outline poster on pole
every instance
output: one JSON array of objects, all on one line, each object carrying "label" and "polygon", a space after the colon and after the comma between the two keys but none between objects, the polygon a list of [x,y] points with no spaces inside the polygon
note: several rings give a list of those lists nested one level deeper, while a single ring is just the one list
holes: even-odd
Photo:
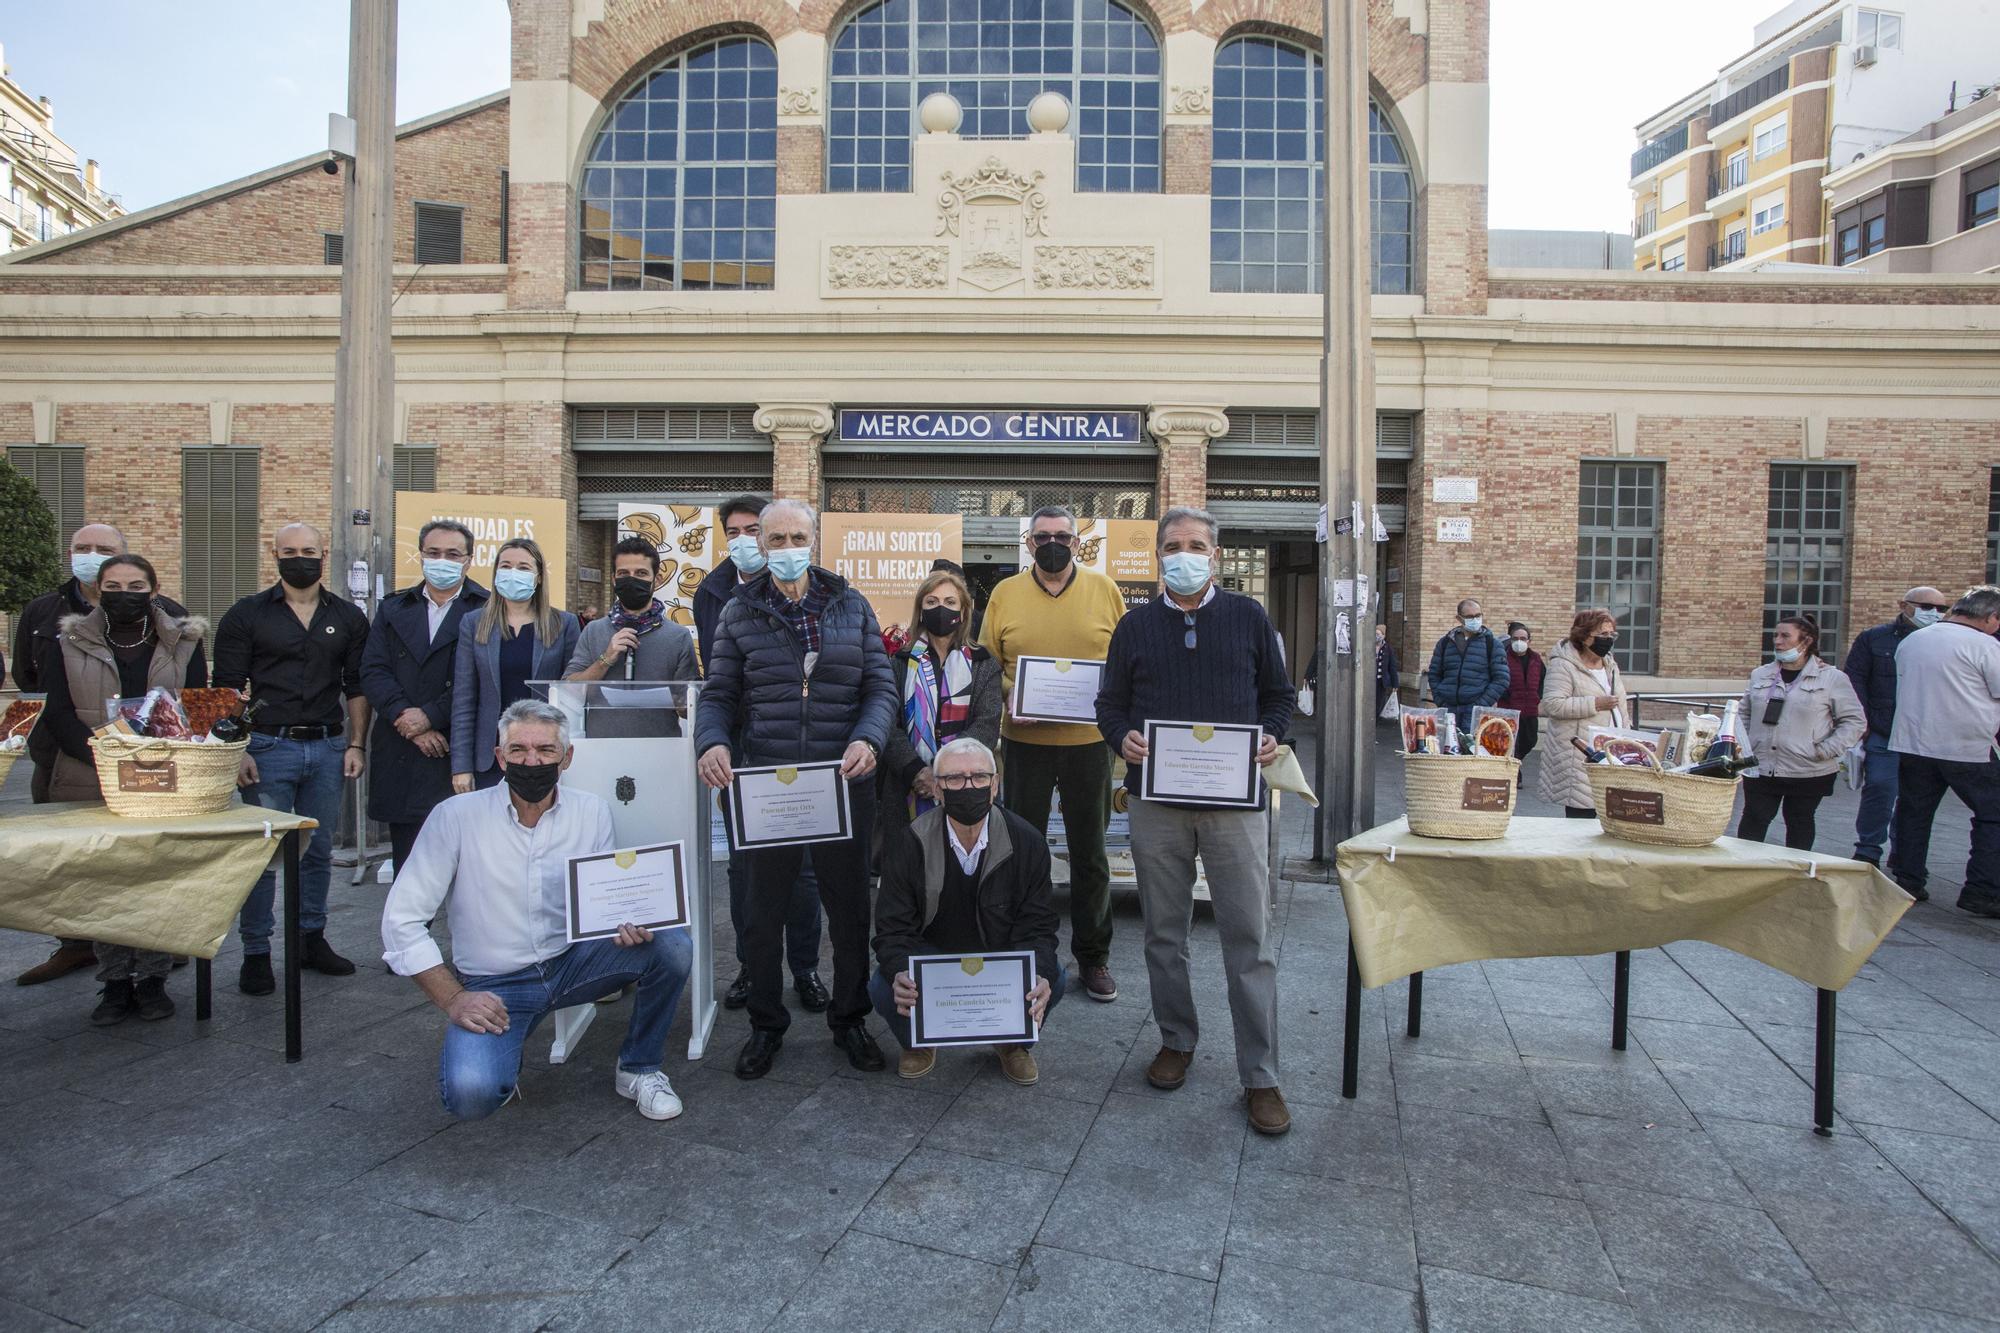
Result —
[{"label": "poster on pole", "polygon": [[424,524],[435,519],[449,519],[465,524],[474,536],[470,577],[489,587],[493,565],[501,544],[516,537],[534,540],[545,558],[553,599],[560,605],[569,597],[566,536],[570,508],[562,499],[458,494],[435,492],[396,492],[395,497],[395,579],[397,587],[410,587],[422,579],[418,537]]},{"label": "poster on pole", "polygon": [[692,628],[695,592],[720,559],[726,559],[726,541],[717,522],[715,505],[641,503],[621,502],[618,508],[617,539],[638,535],[653,543],[660,553],[660,563],[654,598],[661,603],[668,620]]},{"label": "poster on pole", "polygon": [[820,565],[850,582],[870,604],[883,628],[907,625],[916,592],[939,558],[963,564],[963,515],[957,514],[876,513],[828,513],[821,515]]},{"label": "poster on pole", "polygon": [[[1080,517],[1077,521],[1076,563],[1082,568],[1111,577],[1118,586],[1128,609],[1149,602],[1158,591],[1159,579],[1155,548],[1156,525],[1153,521]],[[1018,527],[1024,540],[1030,529],[1032,519],[1022,518]],[[1029,558],[1024,544],[1024,562]]]}]

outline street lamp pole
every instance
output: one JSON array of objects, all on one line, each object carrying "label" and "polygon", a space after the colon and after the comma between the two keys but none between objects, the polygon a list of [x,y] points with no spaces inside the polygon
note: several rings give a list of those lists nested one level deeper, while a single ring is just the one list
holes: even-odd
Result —
[{"label": "street lamp pole", "polygon": [[1325,117],[1323,131],[1326,208],[1323,245],[1324,322],[1320,412],[1321,486],[1328,508],[1320,578],[1321,705],[1328,791],[1318,812],[1320,843],[1328,859],[1339,842],[1373,825],[1374,635],[1373,595],[1375,478],[1374,377],[1370,315],[1369,74],[1367,0],[1324,0]]},{"label": "street lamp pole", "polygon": [[332,480],[333,520],[327,574],[332,587],[346,592],[365,612],[373,609],[376,579],[393,579],[392,449],[394,433],[394,367],[391,332],[394,190],[393,175],[397,0],[351,0],[348,115],[356,124],[354,157],[345,166],[340,343],[336,354]]}]

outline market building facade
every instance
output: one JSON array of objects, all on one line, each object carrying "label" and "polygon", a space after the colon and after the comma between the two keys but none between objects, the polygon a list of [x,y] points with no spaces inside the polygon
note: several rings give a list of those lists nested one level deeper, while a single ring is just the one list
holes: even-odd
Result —
[{"label": "market building facade", "polygon": [[[563,498],[572,516],[569,605],[600,602],[618,505],[768,490],[843,510],[961,512],[976,583],[1017,566],[1019,518],[1050,502],[1106,518],[1152,518],[1174,503],[1206,504],[1223,521],[1224,578],[1266,601],[1301,665],[1317,629],[1319,5],[1303,0],[803,0],[514,0],[511,88],[402,128],[397,145],[396,466],[400,488]],[[1412,677],[1461,596],[1483,597],[1491,619],[1528,619],[1552,644],[1581,600],[1619,609],[1631,675],[1656,683],[1741,678],[1775,616],[1804,607],[1828,620],[1836,649],[1916,581],[1965,586],[1991,565],[2000,492],[2000,279],[1868,275],[1660,275],[1491,271],[1486,252],[1487,0],[1374,0],[1370,7],[1379,553],[1371,592]],[[193,608],[214,610],[273,576],[262,546],[279,521],[327,518],[342,193],[315,156],[43,245],[0,263],[0,437],[16,460],[74,450],[52,504],[119,523]]]}]

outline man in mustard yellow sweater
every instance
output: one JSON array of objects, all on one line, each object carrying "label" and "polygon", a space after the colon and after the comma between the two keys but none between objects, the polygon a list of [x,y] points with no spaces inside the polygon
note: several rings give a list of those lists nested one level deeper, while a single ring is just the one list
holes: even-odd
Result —
[{"label": "man in mustard yellow sweater", "polygon": [[1111,937],[1109,869],[1103,840],[1109,815],[1112,754],[1094,723],[1026,722],[1012,717],[1011,704],[1017,661],[1027,655],[1103,662],[1124,608],[1121,592],[1111,578],[1076,566],[1076,521],[1068,508],[1047,507],[1034,514],[1025,542],[1034,564],[995,587],[984,616],[983,644],[1000,663],[1009,707],[1004,719],[1004,805],[1039,831],[1047,828],[1053,792],[1060,791],[1070,873],[1072,948],[1081,981],[1092,1000],[1111,1002],[1119,992],[1108,966]]}]

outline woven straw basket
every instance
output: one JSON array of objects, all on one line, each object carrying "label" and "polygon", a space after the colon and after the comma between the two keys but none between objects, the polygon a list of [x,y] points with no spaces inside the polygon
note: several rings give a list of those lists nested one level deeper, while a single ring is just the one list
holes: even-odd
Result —
[{"label": "woven straw basket", "polygon": [[0,784],[4,784],[11,771],[12,767],[18,758],[25,754],[27,750],[0,750]]},{"label": "woven straw basket", "polygon": [[117,815],[134,818],[165,818],[221,812],[230,805],[247,740],[232,745],[114,736],[91,739],[100,787],[108,808]]},{"label": "woven straw basket", "polygon": [[1448,756],[1404,754],[1407,819],[1412,832],[1428,837],[1465,840],[1499,839],[1506,834],[1514,810],[1520,763],[1518,759],[1489,756]]},{"label": "woven straw basket", "polygon": [[1598,818],[1605,832],[1620,839],[1643,844],[1682,847],[1709,847],[1726,832],[1734,809],[1738,780],[1699,777],[1663,772],[1654,760],[1649,766],[1586,764]]}]

